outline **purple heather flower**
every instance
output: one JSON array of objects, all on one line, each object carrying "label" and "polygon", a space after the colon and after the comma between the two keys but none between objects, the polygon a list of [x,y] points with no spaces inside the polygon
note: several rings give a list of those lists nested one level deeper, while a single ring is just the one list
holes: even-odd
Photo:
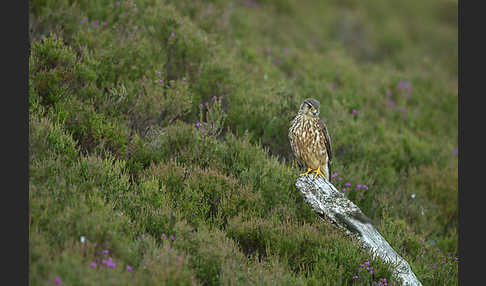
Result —
[{"label": "purple heather flower", "polygon": [[116,6],[121,6],[119,5],[121,4],[119,0],[117,3],[116,1]]},{"label": "purple heather flower", "polygon": [[102,250],[102,254],[108,254],[109,252],[109,250]]},{"label": "purple heather flower", "polygon": [[107,264],[108,267],[113,268],[116,266],[114,262],[113,264],[111,261]]},{"label": "purple heather flower", "polygon": [[211,130],[213,127],[212,122],[209,127]]},{"label": "purple heather flower", "polygon": [[90,265],[91,267],[96,268],[97,266],[98,265],[94,262],[93,261]]},{"label": "purple heather flower", "polygon": [[453,155],[451,156],[456,156],[458,153],[458,148],[456,147],[454,148],[453,149],[451,154]]},{"label": "purple heather flower", "polygon": [[370,263],[368,259],[365,263],[365,265],[370,265]]},{"label": "purple heather flower", "polygon": [[404,81],[400,81],[397,86],[397,88],[402,88],[402,87],[407,89],[408,93],[408,96],[410,96],[411,88],[411,86],[409,82]]},{"label": "purple heather flower", "polygon": [[111,264],[112,264],[112,257],[109,257],[107,260],[103,259],[102,262],[102,264],[104,264],[108,266]]},{"label": "purple heather flower", "polygon": [[174,241],[174,235],[171,235],[170,238],[171,241]]},{"label": "purple heather flower", "polygon": [[161,76],[161,72],[159,71],[156,72],[159,77]]},{"label": "purple heather flower", "polygon": [[175,36],[174,32],[173,31],[170,35],[170,38],[174,38]]},{"label": "purple heather flower", "polygon": [[360,184],[359,184],[357,185],[357,189],[359,189],[363,186]]},{"label": "purple heather flower", "polygon": [[61,280],[59,277],[55,277],[55,284],[57,285],[61,285],[62,281]]},{"label": "purple heather flower", "polygon": [[128,271],[132,271],[133,269],[131,266],[127,266],[126,269]]},{"label": "purple heather flower", "polygon": [[201,127],[202,126],[201,122],[198,122],[198,124],[197,122],[195,126],[197,127]]},{"label": "purple heather flower", "polygon": [[199,108],[203,108],[203,104],[201,104],[203,103],[199,104]]},{"label": "purple heather flower", "polygon": [[331,178],[334,178],[338,176],[338,173],[335,173],[331,175]]},{"label": "purple heather flower", "polygon": [[343,188],[342,191],[345,192],[346,192],[346,188]]},{"label": "purple heather flower", "polygon": [[92,25],[96,27],[99,25],[99,21],[97,20],[95,20]]},{"label": "purple heather flower", "polygon": [[162,237],[165,239],[167,239],[167,235],[166,237],[165,233],[162,233]]},{"label": "purple heather flower", "polygon": [[368,186],[367,185],[363,185],[363,188],[367,190],[368,190]]},{"label": "purple heather flower", "polygon": [[407,112],[406,111],[406,108],[404,107],[402,107],[400,111],[403,113]]},{"label": "purple heather flower", "polygon": [[160,78],[159,83],[162,83],[163,85],[163,80],[161,79]]},{"label": "purple heather flower", "polygon": [[344,185],[347,187],[351,186],[352,185],[348,182]]},{"label": "purple heather flower", "polygon": [[354,278],[352,279],[356,279],[360,278],[356,275],[352,277]]},{"label": "purple heather flower", "polygon": [[357,113],[358,113],[356,109],[353,109],[352,112],[353,115],[357,115]]},{"label": "purple heather flower", "polygon": [[338,180],[341,181],[344,179],[341,177],[339,177]]},{"label": "purple heather flower", "polygon": [[81,23],[88,22],[89,18],[87,17],[83,18],[80,22]]},{"label": "purple heather flower", "polygon": [[253,0],[247,0],[243,3],[246,5],[250,7],[258,7],[259,5],[258,3]]},{"label": "purple heather flower", "polygon": [[202,133],[206,132],[206,129],[202,128],[203,129],[200,129],[201,134]]},{"label": "purple heather flower", "polygon": [[386,97],[388,97],[388,98],[392,96],[390,95],[392,95],[390,91],[387,91],[386,93]]}]

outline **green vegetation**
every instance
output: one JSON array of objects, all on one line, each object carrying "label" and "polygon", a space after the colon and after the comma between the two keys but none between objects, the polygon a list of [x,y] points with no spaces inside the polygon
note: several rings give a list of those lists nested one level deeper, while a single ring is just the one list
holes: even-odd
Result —
[{"label": "green vegetation", "polygon": [[[391,266],[373,258],[331,225],[319,221],[293,184],[301,171],[293,161],[287,136],[289,125],[303,99],[311,96],[321,101],[321,117],[325,117],[334,147],[333,182],[377,224],[379,231],[412,268],[424,285],[458,285],[457,204],[458,181],[457,2],[452,0],[368,1],[183,0],[93,1],[34,0],[29,5],[31,46],[29,60],[29,273],[31,285],[53,285],[57,279],[64,285],[250,285],[372,285],[385,277],[389,285],[400,285],[391,278]],[[374,272],[357,270],[367,261]]]}]

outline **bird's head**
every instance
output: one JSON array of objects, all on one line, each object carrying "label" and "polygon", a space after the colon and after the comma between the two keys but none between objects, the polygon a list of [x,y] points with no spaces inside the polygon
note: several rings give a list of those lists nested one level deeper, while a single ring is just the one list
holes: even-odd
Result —
[{"label": "bird's head", "polygon": [[301,104],[299,112],[303,114],[305,116],[318,118],[319,114],[320,103],[316,99],[310,98],[306,98],[302,104]]}]

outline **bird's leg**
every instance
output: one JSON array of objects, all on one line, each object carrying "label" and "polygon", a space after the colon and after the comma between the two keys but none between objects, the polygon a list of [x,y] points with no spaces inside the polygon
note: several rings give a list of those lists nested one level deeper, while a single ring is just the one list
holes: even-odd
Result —
[{"label": "bird's leg", "polygon": [[318,169],[313,171],[313,173],[315,173],[314,179],[319,175],[324,179],[326,179],[324,175],[320,170],[320,166],[318,166]]},{"label": "bird's leg", "polygon": [[303,173],[304,174],[300,174],[300,176],[306,176],[306,178],[309,174],[309,173],[313,171],[311,168],[308,168],[307,172]]}]

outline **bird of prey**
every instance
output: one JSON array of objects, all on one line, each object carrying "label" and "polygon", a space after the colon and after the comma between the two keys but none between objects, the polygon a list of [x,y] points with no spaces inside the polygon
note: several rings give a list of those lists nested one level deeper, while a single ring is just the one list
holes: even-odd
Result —
[{"label": "bird of prey", "polygon": [[300,166],[307,167],[307,171],[300,176],[307,176],[311,173],[315,173],[314,179],[319,175],[325,179],[330,180],[332,154],[330,138],[325,123],[319,117],[320,102],[312,98],[308,98],[303,101],[296,117],[292,121],[289,130],[288,136],[292,150]]}]

